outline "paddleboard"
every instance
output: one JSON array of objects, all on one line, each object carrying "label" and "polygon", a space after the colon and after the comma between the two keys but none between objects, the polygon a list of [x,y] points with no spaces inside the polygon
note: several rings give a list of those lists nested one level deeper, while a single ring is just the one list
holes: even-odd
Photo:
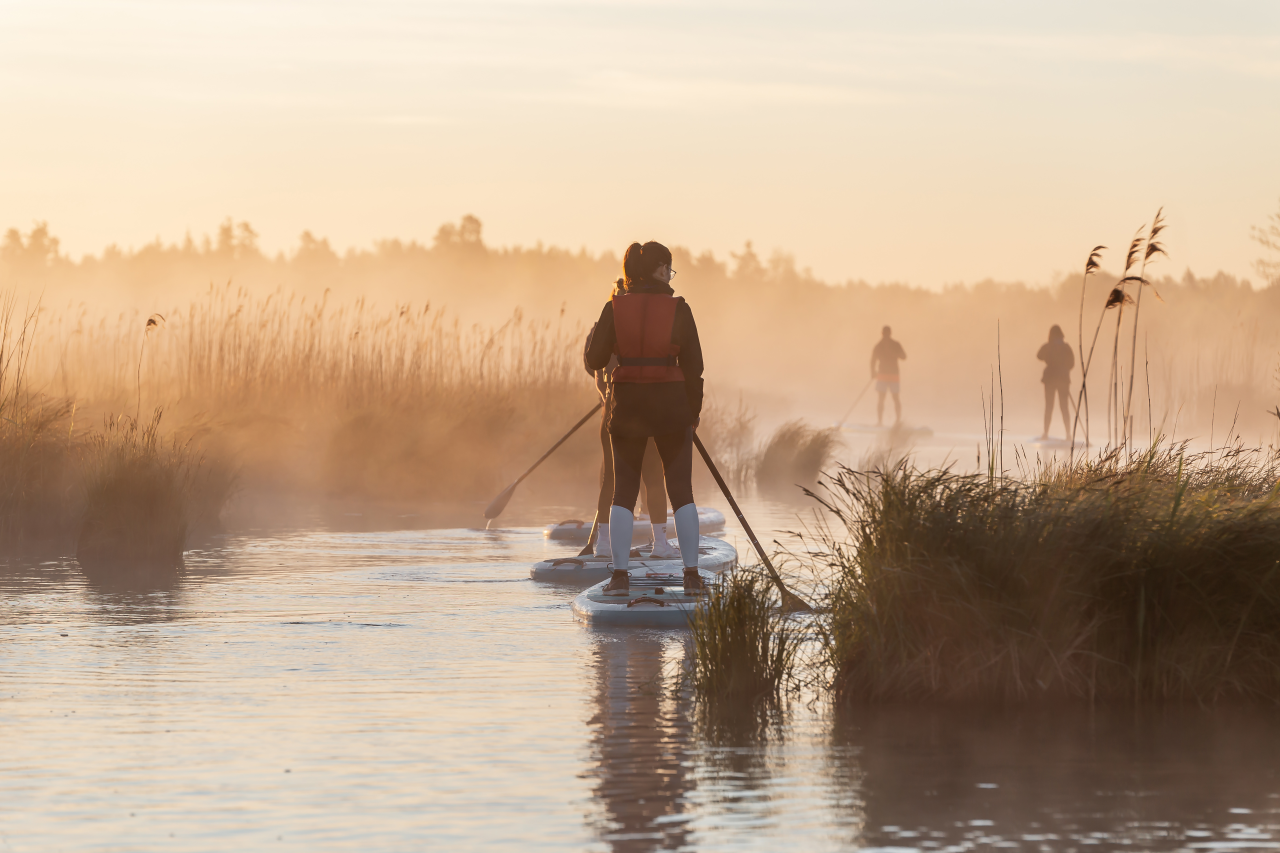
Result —
[{"label": "paddleboard", "polygon": [[[690,616],[706,595],[692,596],[685,594],[683,587],[683,569],[678,567],[673,573],[654,571],[646,573],[631,571],[630,587],[625,595],[608,595],[604,593],[605,582],[598,583],[576,596],[571,605],[574,616],[581,621],[598,626],[678,628],[686,627]],[[709,586],[716,581],[716,575],[699,568],[704,582]]]},{"label": "paddleboard", "polygon": [[910,426],[902,425],[897,427],[856,424],[846,424],[841,427],[842,431],[859,434],[886,434],[895,433],[902,436],[918,438],[934,436],[933,430],[926,426]]},{"label": "paddleboard", "polygon": [[[544,538],[555,540],[584,543],[589,539],[592,522],[588,520],[570,519],[544,528]],[[699,506],[698,511],[700,531],[711,531],[724,529],[725,518],[722,512],[713,508]],[[649,516],[642,514],[635,518],[633,536],[633,542],[649,542],[652,536]],[[669,531],[674,531],[674,523],[669,514],[668,519]]]},{"label": "paddleboard", "polygon": [[[1027,440],[1026,444],[1033,445],[1047,449],[1070,449],[1073,445],[1069,439],[1061,438],[1053,438],[1043,439],[1039,437],[1035,437]],[[1080,447],[1086,446],[1084,442],[1075,442],[1075,446]]]},{"label": "paddleboard", "polygon": [[[566,557],[538,562],[530,569],[530,577],[536,581],[562,584],[587,585],[608,580],[614,568],[612,558],[587,555]],[[698,566],[714,575],[735,568],[737,564],[737,551],[732,545],[718,538],[702,536],[699,543]],[[634,579],[651,572],[672,573],[679,579],[684,567],[682,558],[656,560],[648,558],[649,546],[632,550],[627,569]]]}]

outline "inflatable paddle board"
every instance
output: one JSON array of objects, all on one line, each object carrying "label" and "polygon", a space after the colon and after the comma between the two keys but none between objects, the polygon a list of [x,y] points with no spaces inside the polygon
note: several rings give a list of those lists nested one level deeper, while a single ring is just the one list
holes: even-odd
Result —
[{"label": "inflatable paddle board", "polygon": [[[601,582],[580,593],[572,602],[572,612],[577,619],[598,626],[681,628],[686,627],[690,616],[706,595],[686,596],[683,587],[683,567],[677,567],[674,573],[630,570],[631,577],[629,590],[624,595],[610,595],[603,592],[606,582]],[[714,574],[699,568],[704,582],[709,586],[717,580]]]},{"label": "inflatable paddle board", "polygon": [[902,425],[897,427],[856,424],[845,424],[840,428],[846,432],[860,434],[886,434],[895,433],[902,436],[919,438],[930,437],[934,434],[931,428],[924,426],[915,427]]},{"label": "inflatable paddle board", "polygon": [[[564,584],[587,585],[608,580],[614,568],[612,558],[588,556],[566,556],[566,557],[538,562],[530,569],[530,577],[536,581]],[[702,535],[699,545],[699,567],[712,575],[735,568],[737,564],[737,550],[724,540]],[[627,569],[634,579],[650,573],[673,574],[678,580],[682,575],[684,564],[682,558],[660,560],[648,559],[649,546],[632,550]]]},{"label": "inflatable paddle board", "polygon": [[[589,539],[592,524],[590,520],[571,519],[550,525],[543,530],[545,538],[555,540],[584,543]],[[725,518],[722,512],[713,508],[699,506],[698,511],[700,531],[720,530],[724,528]],[[650,518],[642,514],[635,518],[633,537],[633,542],[649,542],[651,535]],[[668,524],[674,525],[669,515]],[[669,530],[674,530],[673,525]]]},{"label": "inflatable paddle board", "polygon": [[[1035,437],[1028,440],[1026,444],[1035,446],[1046,449],[1070,449],[1073,445],[1069,439],[1061,438],[1053,438],[1043,439],[1039,437]],[[1081,440],[1075,443],[1075,447],[1082,448],[1086,446],[1085,442]]]}]

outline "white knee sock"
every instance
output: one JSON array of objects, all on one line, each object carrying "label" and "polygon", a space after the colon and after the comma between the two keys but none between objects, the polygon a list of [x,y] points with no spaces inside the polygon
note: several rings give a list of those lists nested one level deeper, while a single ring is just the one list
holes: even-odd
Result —
[{"label": "white knee sock", "polygon": [[629,556],[634,529],[634,516],[632,512],[621,507],[615,505],[610,507],[609,526],[609,536],[615,570],[620,569],[625,571],[628,567]]},{"label": "white knee sock", "polygon": [[673,514],[675,522],[678,542],[681,552],[685,568],[696,568],[698,564],[698,547],[700,535],[697,508],[695,504],[691,503],[677,509]]},{"label": "white knee sock", "polygon": [[612,553],[609,535],[609,523],[598,524],[596,540],[593,551],[593,556],[604,557],[610,557]]}]

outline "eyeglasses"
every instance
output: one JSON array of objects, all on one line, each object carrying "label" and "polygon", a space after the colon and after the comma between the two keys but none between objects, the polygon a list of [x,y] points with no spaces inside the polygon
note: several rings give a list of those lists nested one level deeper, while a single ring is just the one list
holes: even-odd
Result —
[{"label": "eyeglasses", "polygon": [[674,270],[669,267],[669,273],[671,278],[673,278],[677,275],[677,271]]}]

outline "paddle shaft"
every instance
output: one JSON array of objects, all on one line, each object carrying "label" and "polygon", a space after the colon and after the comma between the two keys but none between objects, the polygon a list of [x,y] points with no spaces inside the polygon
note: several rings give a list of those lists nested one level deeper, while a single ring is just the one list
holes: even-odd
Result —
[{"label": "paddle shaft", "polygon": [[732,509],[766,568],[770,576],[782,595],[784,609],[790,601],[806,610],[812,609],[808,604],[787,589],[758,540],[712,459],[695,431],[692,440]]},{"label": "paddle shaft", "polygon": [[586,546],[579,552],[578,556],[587,556],[593,554],[599,528],[599,522],[597,518],[593,522]]},{"label": "paddle shaft", "polygon": [[836,425],[837,428],[841,427],[847,420],[858,403],[869,389],[875,377],[867,381],[867,383],[860,392],[844,415]]},{"label": "paddle shaft", "polygon": [[[504,494],[510,493],[557,449],[602,408],[603,402],[598,403],[528,469],[505,490]],[[505,502],[491,517],[487,511],[485,517],[490,518],[496,517],[505,507]]]}]

